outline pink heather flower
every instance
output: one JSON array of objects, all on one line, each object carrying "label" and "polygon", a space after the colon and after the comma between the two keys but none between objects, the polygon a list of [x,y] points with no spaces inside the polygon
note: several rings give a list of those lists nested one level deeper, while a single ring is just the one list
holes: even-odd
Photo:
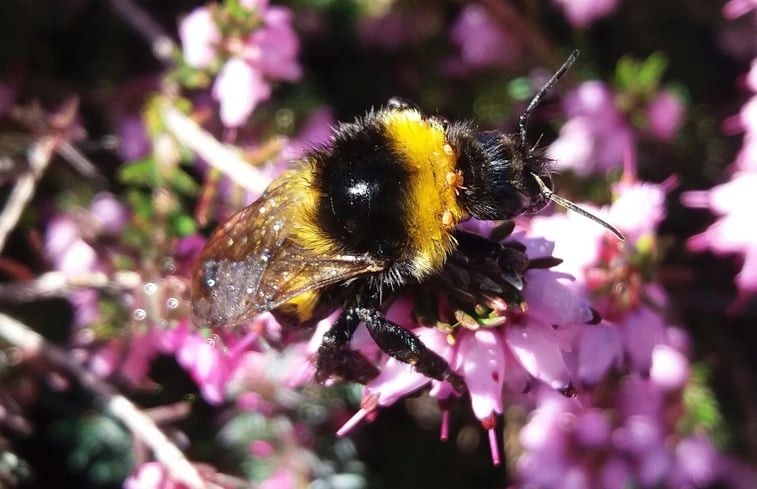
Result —
[{"label": "pink heather flower", "polygon": [[151,330],[144,334],[132,335],[127,343],[121,340],[114,340],[94,354],[90,361],[90,369],[97,375],[101,377],[108,377],[112,375],[116,375],[132,384],[137,385],[144,381],[149,371],[151,361],[156,357],[159,351],[158,330]]},{"label": "pink heather flower", "polygon": [[119,152],[123,160],[127,162],[135,161],[145,157],[149,154],[151,148],[151,144],[143,122],[139,116],[128,116],[121,120],[118,125],[118,130]]},{"label": "pink heather flower", "polygon": [[333,113],[329,108],[324,107],[311,112],[303,124],[301,129],[296,137],[289,140],[279,156],[282,163],[287,164],[293,160],[299,159],[307,152],[313,148],[320,147],[328,143],[333,133],[334,120]]},{"label": "pink heather flower", "polygon": [[587,27],[596,20],[606,16],[614,10],[615,10],[618,4],[618,0],[555,0],[556,3],[561,6],[564,11],[567,18],[572,25],[583,28]]},{"label": "pink heather flower", "polygon": [[68,216],[60,214],[55,216],[48,225],[45,237],[45,249],[55,268],[59,271],[70,274],[84,273],[94,271],[97,267],[97,256],[94,249],[82,239],[79,227],[75,221]]},{"label": "pink heather flower", "polygon": [[729,0],[723,7],[723,16],[727,19],[734,19],[746,14],[753,10],[757,9],[757,1],[753,0]]},{"label": "pink heather flower", "polygon": [[254,11],[259,11],[264,10],[268,8],[269,2],[268,0],[240,0],[240,5],[249,10]]},{"label": "pink heather flower", "polygon": [[264,14],[264,26],[251,34],[244,48],[244,59],[260,70],[266,77],[279,80],[295,81],[302,76],[302,69],[297,60],[297,55],[299,51],[299,41],[291,25],[291,10],[281,7],[269,7]]},{"label": "pink heather flower", "polygon": [[225,400],[228,384],[235,374],[245,356],[245,351],[255,339],[256,335],[252,332],[241,338],[232,336],[224,337],[227,347],[222,347],[215,338],[206,338],[190,332],[189,322],[182,322],[176,328],[163,332],[157,341],[162,352],[175,354],[178,363],[188,371],[199,388],[204,399],[211,404],[219,404]]},{"label": "pink heather flower", "polygon": [[130,216],[128,211],[122,202],[109,192],[101,192],[95,195],[90,205],[89,212],[104,233],[111,234],[119,234],[126,224]]},{"label": "pink heather flower", "polygon": [[180,26],[180,35],[187,64],[198,69],[210,68],[220,46],[232,54],[224,63],[212,87],[213,96],[221,105],[220,117],[224,125],[231,128],[236,128],[244,124],[258,103],[270,97],[271,88],[268,80],[280,80],[293,81],[301,78],[302,70],[297,60],[299,41],[291,25],[291,11],[283,7],[269,7],[267,1],[249,0],[242,6],[256,12],[262,23],[242,38],[234,37],[224,39],[214,21],[211,9],[205,7],[196,9],[183,20]]},{"label": "pink heather flower", "polygon": [[206,7],[200,7],[192,11],[180,22],[179,29],[179,34],[186,63],[193,68],[204,69],[210,66],[216,55],[216,50],[221,40],[221,35],[212,17],[211,11]]},{"label": "pink heather flower", "polygon": [[492,21],[488,11],[480,4],[469,4],[464,7],[455,21],[451,29],[450,36],[454,43],[458,45],[460,51],[459,58],[451,63],[460,65],[455,71],[473,70],[491,67],[506,66],[512,64],[522,56],[522,46],[519,39],[500,25]]},{"label": "pink heather flower", "polygon": [[[752,61],[750,70],[747,75],[746,80],[745,79],[747,85],[753,92],[757,92],[757,58],[752,60]],[[757,5],[757,1],[755,4]]]},{"label": "pink heather flower", "polygon": [[667,194],[673,185],[674,180],[669,180],[659,185],[627,178],[625,178],[613,186],[613,192],[616,197],[607,215],[607,220],[615,226],[623,230],[628,243],[636,243],[639,239],[655,234],[658,226],[665,217],[665,202]]},{"label": "pink heather flower", "polygon": [[757,206],[757,195],[754,190],[757,183],[757,172],[740,172],[735,174],[730,182],[715,187],[707,191],[697,191],[687,192],[682,195],[683,203],[691,207],[708,207],[720,218],[705,231],[690,238],[688,245],[690,250],[697,251],[709,249],[718,254],[740,253],[744,258],[742,269],[735,281],[742,292],[752,293],[757,292],[757,229],[754,225],[752,210]]},{"label": "pink heather flower", "polygon": [[674,95],[668,91],[660,91],[647,108],[648,126],[648,131],[655,137],[664,141],[670,141],[675,135],[685,113],[685,108],[682,102]]},{"label": "pink heather flower", "polygon": [[757,171],[757,96],[754,96],[743,106],[739,114],[739,121],[745,132],[743,145],[733,166],[735,170],[750,172]]},{"label": "pink heather flower", "polygon": [[280,468],[269,478],[258,485],[259,489],[293,489],[297,487],[294,475],[290,470]]},{"label": "pink heather flower", "polygon": [[[732,470],[737,463],[716,451],[709,439],[702,435],[680,437],[675,424],[670,422],[670,413],[682,410],[680,395],[670,395],[671,384],[665,381],[660,385],[654,375],[647,379],[630,375],[617,384],[603,388],[603,409],[594,407],[590,392],[570,399],[543,388],[537,391],[537,407],[519,434],[524,453],[517,462],[518,488],[558,489],[569,487],[622,489],[628,487],[650,488],[659,487],[705,487],[718,482],[734,488],[748,487],[756,481],[753,471],[739,469],[736,476]],[[655,355],[655,362],[662,361],[668,365],[653,365],[652,372],[660,372],[669,365],[668,352],[661,356]],[[687,380],[682,378],[675,381],[676,389],[681,389]],[[682,354],[680,360],[688,373],[688,362]]]},{"label": "pink heather flower", "polygon": [[634,146],[632,131],[615,105],[613,92],[603,83],[598,81],[589,81],[583,83],[564,98],[564,109],[569,118],[561,129],[558,137],[548,148],[548,156],[555,161],[557,169],[570,169],[583,176],[593,173],[601,173],[617,166],[623,161],[624,151]]},{"label": "pink heather flower", "polygon": [[187,489],[187,486],[176,482],[171,479],[161,464],[157,462],[149,462],[141,465],[136,474],[127,478],[124,483],[124,489]]},{"label": "pink heather flower", "polygon": [[259,102],[268,99],[271,93],[271,87],[263,78],[262,73],[240,58],[230,58],[224,65],[213,85],[213,97],[220,102],[220,117],[226,127],[238,127],[244,124],[253,110]]},{"label": "pink heather flower", "polygon": [[[649,307],[648,302],[663,308],[667,301],[664,291],[654,283],[644,283],[641,271],[637,268],[635,254],[650,252],[649,246],[654,246],[656,229],[665,216],[664,208],[666,192],[671,183],[657,185],[637,181],[627,176],[615,186],[616,200],[609,208],[600,210],[585,206],[589,210],[617,227],[626,235],[627,241],[621,244],[594,222],[572,213],[559,213],[548,216],[534,216],[529,223],[529,236],[543,236],[548,240],[554,240],[554,255],[565,260],[554,269],[571,275],[576,279],[564,284],[581,297],[595,296],[593,305],[605,321],[599,325],[582,329],[580,337],[575,344],[574,375],[584,383],[591,384],[599,382],[609,369],[620,366],[627,357],[636,371],[648,372],[652,362],[653,351],[658,344],[669,344],[666,322],[657,310]],[[536,251],[544,247],[544,240],[531,238],[524,241],[528,247],[528,253],[531,257],[550,255],[552,250]]]},{"label": "pink heather flower", "polygon": [[[547,270],[535,269],[526,271],[524,295],[529,307],[526,312],[506,317],[502,325],[469,330],[461,326],[454,336],[454,344],[450,344],[447,335],[435,328],[415,328],[414,332],[419,336],[426,346],[446,360],[452,368],[464,378],[469,390],[472,410],[489,434],[493,463],[500,463],[495,430],[497,416],[503,412],[503,396],[506,389],[514,389],[521,393],[532,381],[540,381],[567,394],[572,391],[570,370],[566,363],[569,352],[585,323],[595,320],[594,313],[589,306],[562,284],[566,275]],[[378,377],[366,385],[360,411],[337,432],[342,436],[364,418],[372,416],[378,407],[390,405],[399,399],[427,385],[432,384],[431,393],[442,402],[454,395],[449,383],[432,380],[416,372],[412,367],[390,358],[385,361]],[[412,325],[410,309],[401,303],[398,308],[391,308],[386,316],[399,324]],[[442,438],[446,438],[446,421],[442,422]]]},{"label": "pink heather flower", "polygon": [[[48,225],[45,235],[45,250],[48,257],[51,261],[54,269],[70,276],[97,271],[101,268],[96,252],[93,247],[82,238],[80,228],[72,218],[63,214],[54,216]],[[93,289],[81,289],[71,293],[68,298],[73,307],[74,315],[73,323],[77,326],[91,324],[99,317],[98,300],[98,293]]]}]

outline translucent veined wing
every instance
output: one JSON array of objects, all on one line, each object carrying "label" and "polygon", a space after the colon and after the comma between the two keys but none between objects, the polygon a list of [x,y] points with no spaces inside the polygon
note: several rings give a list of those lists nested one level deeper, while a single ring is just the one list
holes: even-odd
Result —
[{"label": "translucent veined wing", "polygon": [[319,256],[297,245],[290,235],[297,220],[303,218],[297,213],[301,209],[302,189],[297,172],[291,171],[280,176],[257,201],[233,215],[213,232],[200,255],[193,271],[192,294],[193,311],[196,318],[202,325],[221,326],[243,323],[261,312],[271,310],[305,292],[344,281],[362,274],[384,270],[385,266],[368,256],[343,255],[331,256]]}]

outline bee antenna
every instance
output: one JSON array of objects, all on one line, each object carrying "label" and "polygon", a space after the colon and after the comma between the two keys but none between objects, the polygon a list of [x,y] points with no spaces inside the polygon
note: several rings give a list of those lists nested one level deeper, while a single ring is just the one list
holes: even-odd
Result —
[{"label": "bee antenna", "polygon": [[533,173],[530,173],[539,187],[541,193],[554,203],[579,214],[599,224],[605,228],[621,241],[625,241],[625,238],[623,234],[613,226],[595,215],[583,209],[567,199],[555,194],[542,180],[540,177]]},{"label": "bee antenna", "polygon": [[526,129],[529,116],[543,98],[571,66],[577,58],[580,51],[576,48],[563,64],[542,87],[534,96],[529,103],[525,111],[520,115],[519,122],[519,128],[521,143],[521,149],[525,151],[526,143]]}]

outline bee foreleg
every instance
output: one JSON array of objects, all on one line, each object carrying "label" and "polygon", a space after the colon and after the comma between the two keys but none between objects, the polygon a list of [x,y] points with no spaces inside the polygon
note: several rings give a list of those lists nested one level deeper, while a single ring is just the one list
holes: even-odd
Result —
[{"label": "bee foreleg", "polygon": [[462,377],[453,371],[445,360],[427,347],[423,343],[416,335],[404,328],[382,317],[377,309],[358,307],[354,309],[357,317],[364,322],[371,336],[381,350],[400,361],[413,365],[418,372],[433,379],[448,381],[457,392],[464,393],[467,389]]},{"label": "bee foreleg", "polygon": [[355,330],[360,322],[360,318],[356,315],[354,307],[346,307],[332,326],[324,335],[317,354],[315,378],[318,382],[324,383],[330,379],[352,381],[364,384],[368,382],[378,375],[378,369],[358,352],[350,349],[349,344]]}]

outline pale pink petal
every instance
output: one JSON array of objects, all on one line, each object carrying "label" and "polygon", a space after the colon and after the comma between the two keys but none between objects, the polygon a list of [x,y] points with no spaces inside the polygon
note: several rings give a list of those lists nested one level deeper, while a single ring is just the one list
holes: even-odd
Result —
[{"label": "pale pink petal", "polygon": [[293,489],[297,487],[295,478],[292,471],[280,468],[270,477],[256,486],[260,489]]},{"label": "pale pink petal", "polygon": [[623,320],[621,329],[623,333],[625,347],[636,370],[643,373],[648,373],[652,363],[652,352],[655,346],[665,342],[665,323],[659,314],[645,307],[643,307],[629,312]]},{"label": "pale pink petal", "polygon": [[482,328],[476,331],[461,335],[458,340],[458,363],[455,368],[464,377],[470,393],[472,408],[476,417],[482,420],[494,414],[502,413],[503,409],[502,391],[505,373],[505,361],[504,346],[501,336],[494,331]]},{"label": "pale pink petal", "polygon": [[589,384],[599,383],[610,368],[618,365],[622,357],[622,344],[620,335],[617,329],[603,324],[586,326],[578,348],[578,361],[577,374],[582,381]]},{"label": "pale pink petal", "polygon": [[297,60],[297,55],[299,51],[299,41],[296,34],[291,26],[291,11],[283,7],[271,7],[264,14],[265,23],[263,27],[251,34],[245,52],[245,58],[269,78],[290,81],[298,80],[302,75],[302,69]]},{"label": "pale pink petal", "polygon": [[588,304],[577,297],[574,292],[557,280],[565,276],[550,270],[534,269],[527,271],[525,275],[527,283],[523,293],[528,305],[528,315],[540,320],[549,325],[561,325],[590,322],[594,317],[594,313]]},{"label": "pale pink petal", "polygon": [[612,12],[617,6],[619,0],[554,0],[557,4],[561,5],[570,23],[577,27],[587,27],[596,20],[601,18]]},{"label": "pale pink petal", "polygon": [[220,117],[226,127],[239,127],[245,123],[258,103],[269,98],[271,92],[268,84],[263,78],[260,72],[239,58],[231,58],[224,65],[213,85],[213,97],[220,102]]},{"label": "pale pink petal", "polygon": [[509,326],[506,331],[505,338],[510,349],[526,371],[533,376],[543,381],[554,389],[565,389],[570,383],[570,377],[562,356],[562,351],[557,344],[546,340],[538,328],[530,326],[527,322],[523,324]]},{"label": "pale pink petal", "polygon": [[617,196],[609,211],[609,222],[623,231],[629,243],[634,243],[642,236],[655,233],[658,225],[664,218],[666,214],[665,207],[666,191],[663,185],[657,185],[644,182],[637,182],[627,183],[616,184],[613,189]]},{"label": "pale pink petal", "polygon": [[366,384],[366,395],[374,394],[378,395],[378,403],[382,406],[387,406],[392,404],[402,397],[417,390],[430,382],[429,378],[419,373],[410,365],[399,361],[393,358],[389,358],[387,362],[383,365],[378,376]]},{"label": "pale pink petal", "polygon": [[519,38],[505,29],[503,24],[494,22],[484,7],[477,4],[470,4],[465,6],[451,28],[450,37],[460,48],[460,61],[467,66],[474,68],[482,68],[490,66],[499,66],[511,64],[522,56],[522,46]]},{"label": "pale pink petal", "polygon": [[652,355],[652,365],[650,371],[650,379],[657,385],[665,389],[681,389],[686,383],[689,377],[689,363],[685,356],[678,351],[666,345],[656,345],[653,350]]},{"label": "pale pink petal", "polygon": [[221,35],[212,18],[210,10],[204,6],[191,11],[181,22],[179,28],[179,36],[181,40],[185,61],[190,66],[195,68],[202,69],[209,67],[216,55],[215,47],[220,41]]},{"label": "pale pink petal", "polygon": [[670,141],[675,135],[685,113],[685,108],[680,99],[668,91],[662,91],[654,98],[647,109],[647,115],[649,123],[649,132],[656,137],[664,141]]},{"label": "pale pink petal", "polygon": [[598,448],[609,444],[611,436],[611,426],[607,415],[602,409],[596,408],[591,408],[577,418],[574,429],[575,435],[578,442],[583,446],[587,447]]},{"label": "pale pink petal", "polygon": [[90,206],[90,212],[97,220],[105,232],[110,233],[117,233],[121,231],[130,215],[123,202],[118,199],[112,194],[108,192],[101,192],[95,195]]},{"label": "pale pink petal", "polygon": [[261,12],[268,8],[269,0],[239,0],[241,6],[249,10]]}]

